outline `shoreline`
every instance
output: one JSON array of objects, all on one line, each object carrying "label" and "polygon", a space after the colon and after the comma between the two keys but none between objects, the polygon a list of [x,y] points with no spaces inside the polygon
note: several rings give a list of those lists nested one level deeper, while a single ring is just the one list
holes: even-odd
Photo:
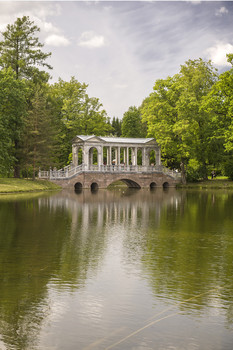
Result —
[{"label": "shoreline", "polygon": [[[44,192],[60,190],[63,188],[47,180],[18,179],[12,178],[0,178],[0,195],[28,193]],[[229,190],[233,189],[233,181],[225,178],[218,179],[210,179],[205,181],[201,181],[192,183],[188,183],[185,185],[180,184],[175,188],[180,189],[198,189],[202,190],[211,189],[225,189],[223,190],[229,189]],[[124,187],[117,184],[115,185],[111,185],[110,189]]]}]

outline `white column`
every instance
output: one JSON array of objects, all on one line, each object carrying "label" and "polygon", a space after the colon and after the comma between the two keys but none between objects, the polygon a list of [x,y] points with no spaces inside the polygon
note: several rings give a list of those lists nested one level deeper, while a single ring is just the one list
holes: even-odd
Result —
[{"label": "white column", "polygon": [[119,166],[120,164],[120,155],[121,151],[120,153],[121,149],[122,148],[118,147],[118,158],[117,162]]},{"label": "white column", "polygon": [[149,166],[149,149],[145,149],[145,166]]},{"label": "white column", "polygon": [[133,166],[137,165],[136,164],[135,153],[135,147],[133,148],[131,148],[131,153],[132,151],[131,156],[131,161]]},{"label": "white column", "polygon": [[101,147],[98,147],[98,169],[101,170],[101,166],[103,161],[103,147],[99,146]]},{"label": "white column", "polygon": [[160,166],[161,164],[161,152],[160,148],[158,148],[155,150],[156,154],[156,166]]},{"label": "white column", "polygon": [[144,146],[142,149],[142,166],[146,166],[146,150]]},{"label": "white column", "polygon": [[135,166],[137,166],[137,147],[135,147]]},{"label": "white column", "polygon": [[89,169],[93,164],[93,148],[89,150]]},{"label": "white column", "polygon": [[73,145],[72,148],[72,161],[75,167],[76,166],[78,165],[77,149],[77,146],[75,145]]},{"label": "white column", "polygon": [[84,146],[83,151],[83,161],[85,169],[85,170],[89,170],[89,149]]},{"label": "white column", "polygon": [[109,146],[109,164],[112,165],[112,148],[113,147]]},{"label": "white column", "polygon": [[126,164],[128,167],[129,163],[129,147],[127,147],[126,150]]}]

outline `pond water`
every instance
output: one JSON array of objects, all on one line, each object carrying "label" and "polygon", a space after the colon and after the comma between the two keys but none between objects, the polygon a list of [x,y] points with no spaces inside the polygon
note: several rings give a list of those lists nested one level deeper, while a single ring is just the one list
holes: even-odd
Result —
[{"label": "pond water", "polygon": [[124,190],[115,191],[101,190],[95,193],[85,190],[80,193],[66,192],[38,195],[0,196],[0,349],[26,350],[80,350],[134,349],[179,350],[233,350],[233,192],[219,191],[188,191],[171,189],[165,190],[157,189],[153,191],[140,190],[136,191]]}]

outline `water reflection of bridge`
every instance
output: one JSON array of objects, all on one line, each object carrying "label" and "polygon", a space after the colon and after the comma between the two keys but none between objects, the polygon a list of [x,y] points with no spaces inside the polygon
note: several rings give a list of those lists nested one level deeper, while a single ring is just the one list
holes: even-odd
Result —
[{"label": "water reflection of bridge", "polygon": [[72,149],[72,164],[59,170],[55,169],[48,171],[39,171],[39,178],[47,178],[65,188],[106,188],[115,181],[123,181],[128,187],[137,188],[166,187],[173,187],[180,182],[180,174],[165,167],[161,163],[161,155],[160,148],[155,139],[151,138],[140,139],[136,138],[128,138],[98,137],[93,135],[91,136],[78,136],[73,140]]},{"label": "water reflection of bridge", "polygon": [[71,214],[72,226],[74,230],[77,227],[81,228],[85,231],[88,230],[88,227],[94,224],[96,228],[102,228],[107,225],[116,224],[121,224],[125,223],[129,227],[133,228],[138,227],[147,227],[149,222],[149,218],[153,217],[155,223],[159,224],[162,208],[166,208],[167,206],[178,207],[178,204],[181,200],[179,192],[172,188],[166,191],[162,189],[157,189],[153,192],[144,190],[145,191],[139,191],[131,189],[118,191],[99,191],[94,194],[90,191],[85,190],[78,193],[71,191],[65,191],[51,197],[39,199],[41,205],[46,205],[52,210],[59,208],[67,211]]}]

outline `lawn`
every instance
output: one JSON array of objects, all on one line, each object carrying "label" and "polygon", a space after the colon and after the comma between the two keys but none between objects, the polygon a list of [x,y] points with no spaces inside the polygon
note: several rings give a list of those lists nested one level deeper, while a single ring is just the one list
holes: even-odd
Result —
[{"label": "lawn", "polygon": [[28,179],[24,179],[4,178],[0,178],[0,193],[10,193],[27,192],[46,191],[59,189],[60,187],[48,181],[42,180],[35,180],[35,181]]},{"label": "lawn", "polygon": [[223,176],[219,176],[219,177],[213,179],[209,178],[209,179],[205,181],[201,181],[190,183],[185,184],[187,185],[180,185],[180,187],[185,188],[191,188],[210,189],[233,189],[233,181],[229,180],[228,178]]}]

